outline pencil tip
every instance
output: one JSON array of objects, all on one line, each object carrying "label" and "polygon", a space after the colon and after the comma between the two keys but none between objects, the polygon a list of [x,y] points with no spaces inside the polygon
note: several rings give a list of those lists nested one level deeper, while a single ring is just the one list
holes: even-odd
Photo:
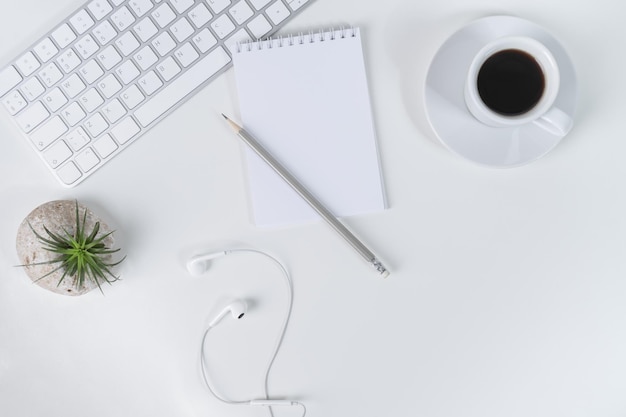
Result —
[{"label": "pencil tip", "polygon": [[241,127],[239,126],[228,117],[226,115],[222,113],[222,115],[226,121],[231,127],[234,131],[238,133],[241,129]]}]

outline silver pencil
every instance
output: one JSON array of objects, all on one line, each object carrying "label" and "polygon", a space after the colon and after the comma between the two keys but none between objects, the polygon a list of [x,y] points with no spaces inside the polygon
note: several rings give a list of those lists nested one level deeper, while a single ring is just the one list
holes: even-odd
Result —
[{"label": "silver pencil", "polygon": [[222,115],[240,138],[262,159],[288,184],[340,235],[370,264],[385,278],[389,275],[389,271],[365,245],[360,241],[313,195],[277,160],[251,135],[240,126],[235,123],[225,115]]}]

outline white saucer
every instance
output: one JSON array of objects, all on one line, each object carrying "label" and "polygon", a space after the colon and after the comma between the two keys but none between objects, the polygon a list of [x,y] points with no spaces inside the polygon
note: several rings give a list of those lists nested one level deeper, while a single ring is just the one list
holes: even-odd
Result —
[{"label": "white saucer", "polygon": [[504,36],[527,36],[535,39],[544,44],[552,53],[560,68],[561,84],[555,105],[573,119],[577,93],[576,76],[572,62],[563,48],[555,38],[538,25],[523,19],[507,16],[493,16],[476,20],[452,35],[438,50],[428,71],[425,89],[425,103],[427,116],[432,127],[440,140],[452,151],[463,157],[480,164],[495,167],[510,167],[522,165],[535,160],[544,155],[557,145],[564,135],[554,135],[531,123],[517,127],[497,128],[484,125],[472,116],[466,106],[464,98],[464,86],[468,69],[473,58],[480,48],[493,39]]}]

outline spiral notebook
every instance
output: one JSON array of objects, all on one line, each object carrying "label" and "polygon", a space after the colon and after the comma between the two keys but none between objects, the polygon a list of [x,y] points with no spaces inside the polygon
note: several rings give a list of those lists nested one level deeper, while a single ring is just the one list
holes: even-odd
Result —
[{"label": "spiral notebook", "polygon": [[[233,56],[234,69],[243,126],[312,193],[336,216],[341,217],[381,210],[386,207],[359,29],[351,28],[239,44]],[[276,173],[251,150],[247,150],[246,159],[254,223],[261,226],[285,225],[313,221],[319,217]]]}]

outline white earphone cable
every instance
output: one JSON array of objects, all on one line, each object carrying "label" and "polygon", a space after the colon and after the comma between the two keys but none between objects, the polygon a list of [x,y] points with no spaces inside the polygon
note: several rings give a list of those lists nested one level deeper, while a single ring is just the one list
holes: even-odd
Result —
[{"label": "white earphone cable", "polygon": [[227,399],[218,394],[216,390],[212,386],[207,374],[206,369],[206,361],[204,353],[204,347],[206,338],[208,334],[212,327],[207,327],[203,335],[201,345],[201,366],[202,376],[206,386],[212,395],[218,400],[227,404],[236,405],[247,405],[250,401],[235,401]]},{"label": "white earphone cable", "polygon": [[[259,254],[273,261],[279,268],[284,276],[287,287],[288,305],[285,317],[271,357],[266,368],[263,388],[265,399],[268,399],[268,381],[270,372],[284,339],[292,311],[293,303],[293,287],[290,275],[282,263],[274,257],[260,250],[248,248],[237,248],[223,251],[225,254],[234,253],[252,253]],[[204,351],[205,342],[208,334],[212,327],[208,327],[205,331],[202,338],[200,353],[202,375],[206,386],[212,395],[217,399],[225,403],[233,405],[249,405],[251,401],[235,401],[227,399],[217,393],[211,384],[206,371],[206,359]],[[297,402],[293,402],[303,408],[303,412],[302,417],[306,416],[306,408],[304,404]],[[271,417],[273,417],[272,406],[267,406]]]}]

